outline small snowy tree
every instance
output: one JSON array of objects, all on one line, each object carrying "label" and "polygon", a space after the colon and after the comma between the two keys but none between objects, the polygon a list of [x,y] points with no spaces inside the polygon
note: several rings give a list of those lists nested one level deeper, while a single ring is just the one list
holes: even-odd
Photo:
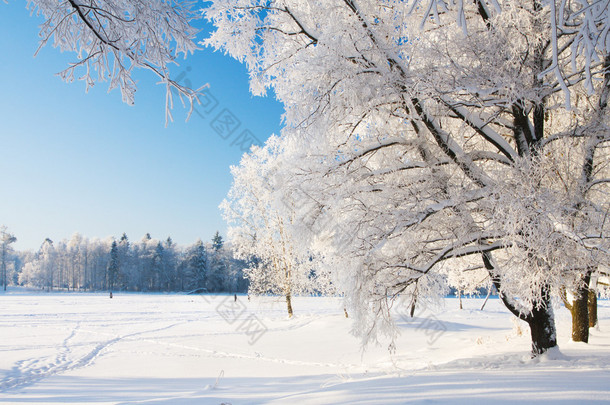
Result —
[{"label": "small snowy tree", "polygon": [[4,291],[6,291],[7,287],[8,280],[7,271],[7,267],[9,256],[11,249],[10,245],[16,242],[17,238],[12,234],[8,232],[7,227],[3,225],[4,226],[0,226],[0,276]]},{"label": "small snowy tree", "polygon": [[488,290],[492,288],[492,282],[489,273],[481,263],[477,265],[467,266],[472,261],[468,261],[465,263],[456,263],[451,266],[457,267],[457,271],[452,268],[446,268],[447,280],[448,286],[455,289],[458,296],[460,309],[463,309],[462,298],[463,295],[472,295],[479,294],[482,288]]},{"label": "small snowy tree", "polygon": [[45,282],[41,268],[41,263],[39,259],[34,259],[25,263],[21,272],[19,276],[19,284],[22,285],[32,286],[40,288],[44,288]]},{"label": "small snowy tree", "polygon": [[293,316],[292,295],[328,290],[328,279],[316,276],[312,253],[297,246],[297,233],[301,230],[295,222],[295,207],[279,193],[274,193],[282,179],[275,175],[281,158],[280,141],[275,137],[271,137],[264,148],[253,147],[250,153],[243,156],[239,166],[231,168],[233,183],[227,199],[221,205],[225,218],[229,223],[229,237],[235,249],[237,258],[247,261],[249,266],[245,273],[250,283],[249,294],[280,294],[285,297],[288,315]]}]

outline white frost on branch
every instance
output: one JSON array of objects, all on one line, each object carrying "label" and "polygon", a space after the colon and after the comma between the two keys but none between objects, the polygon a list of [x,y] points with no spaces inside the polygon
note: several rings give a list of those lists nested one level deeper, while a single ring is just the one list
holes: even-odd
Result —
[{"label": "white frost on branch", "polygon": [[174,0],[149,0],[145,2],[137,0],[70,0],[59,2],[52,0],[28,0],[27,5],[33,14],[42,16],[45,20],[40,29],[40,48],[49,43],[63,51],[75,52],[77,60],[58,75],[68,83],[76,78],[85,81],[87,90],[97,82],[109,80],[109,90],[119,88],[124,102],[131,105],[134,101],[137,85],[133,77],[134,69],[143,68],[152,71],[166,87],[166,124],[171,118],[173,99],[172,90],[176,90],[183,104],[188,103],[191,111],[203,87],[195,90],[182,86],[170,78],[170,67],[180,55],[185,57],[197,49],[195,38],[197,31],[190,23],[200,15],[193,8],[197,2]]}]

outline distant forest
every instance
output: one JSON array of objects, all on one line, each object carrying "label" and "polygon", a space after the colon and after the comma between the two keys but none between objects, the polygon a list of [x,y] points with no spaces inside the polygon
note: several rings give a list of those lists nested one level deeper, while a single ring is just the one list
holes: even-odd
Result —
[{"label": "distant forest", "polygon": [[139,241],[131,242],[125,233],[118,239],[90,239],[76,233],[69,239],[56,242],[46,238],[38,251],[9,251],[3,262],[4,284],[37,287],[45,290],[82,291],[121,291],[172,292],[196,290],[214,292],[247,292],[249,282],[244,277],[245,262],[234,258],[231,246],[225,244],[218,231],[209,243],[199,240],[189,246],[180,246],[174,243],[170,237],[164,240],[153,239],[148,233]]}]

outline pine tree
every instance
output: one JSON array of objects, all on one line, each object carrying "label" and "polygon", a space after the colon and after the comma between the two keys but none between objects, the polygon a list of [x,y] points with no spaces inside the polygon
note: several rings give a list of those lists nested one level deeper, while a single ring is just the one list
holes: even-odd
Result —
[{"label": "pine tree", "polygon": [[202,241],[198,240],[194,246],[190,250],[187,257],[188,275],[192,289],[205,288],[208,265],[207,260],[207,253]]},{"label": "pine tree", "polygon": [[150,287],[153,291],[160,290],[160,281],[162,276],[165,272],[164,263],[165,250],[160,242],[158,242],[155,248],[152,259],[151,274]]},{"label": "pine tree", "polygon": [[220,250],[223,247],[224,243],[224,241],[222,237],[219,233],[217,230],[212,240],[212,246],[215,252],[216,251]]},{"label": "pine tree", "polygon": [[119,288],[124,289],[134,288],[134,284],[131,279],[133,275],[131,270],[133,269],[133,262],[131,256],[131,246],[128,238],[126,234],[127,233],[123,233],[119,241],[118,246],[119,269],[118,274],[118,280],[120,284]]},{"label": "pine tree", "polygon": [[119,264],[119,250],[116,241],[113,241],[111,246],[110,255],[110,260],[108,266],[107,273],[108,281],[107,279],[108,284],[108,288],[111,292],[114,289],[117,283],[118,279],[120,265]]},{"label": "pine tree", "polygon": [[176,290],[178,288],[177,259],[176,245],[169,235],[163,245],[164,249],[164,253],[162,257],[162,265],[163,271],[161,275],[161,280],[162,288],[168,291]]}]

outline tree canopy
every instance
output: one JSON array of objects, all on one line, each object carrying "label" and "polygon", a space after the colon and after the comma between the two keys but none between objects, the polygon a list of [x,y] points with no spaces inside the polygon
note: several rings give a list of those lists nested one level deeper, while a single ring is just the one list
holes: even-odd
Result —
[{"label": "tree canopy", "polygon": [[[550,296],[564,285],[578,285],[584,273],[607,261],[609,192],[607,100],[610,74],[607,2],[505,1],[446,2],[442,1],[273,1],[217,0],[205,12],[217,28],[207,43],[247,63],[256,95],[271,87],[286,109],[281,151],[285,165],[274,174],[280,209],[298,193],[296,223],[308,223],[311,233],[301,232],[297,246],[319,246],[340,287],[356,310],[357,330],[369,340],[379,331],[394,334],[389,311],[393,298],[432,297],[444,291],[446,272],[484,269],[510,310],[531,325],[535,354],[555,345]],[[547,331],[543,343],[534,328]]]}]

